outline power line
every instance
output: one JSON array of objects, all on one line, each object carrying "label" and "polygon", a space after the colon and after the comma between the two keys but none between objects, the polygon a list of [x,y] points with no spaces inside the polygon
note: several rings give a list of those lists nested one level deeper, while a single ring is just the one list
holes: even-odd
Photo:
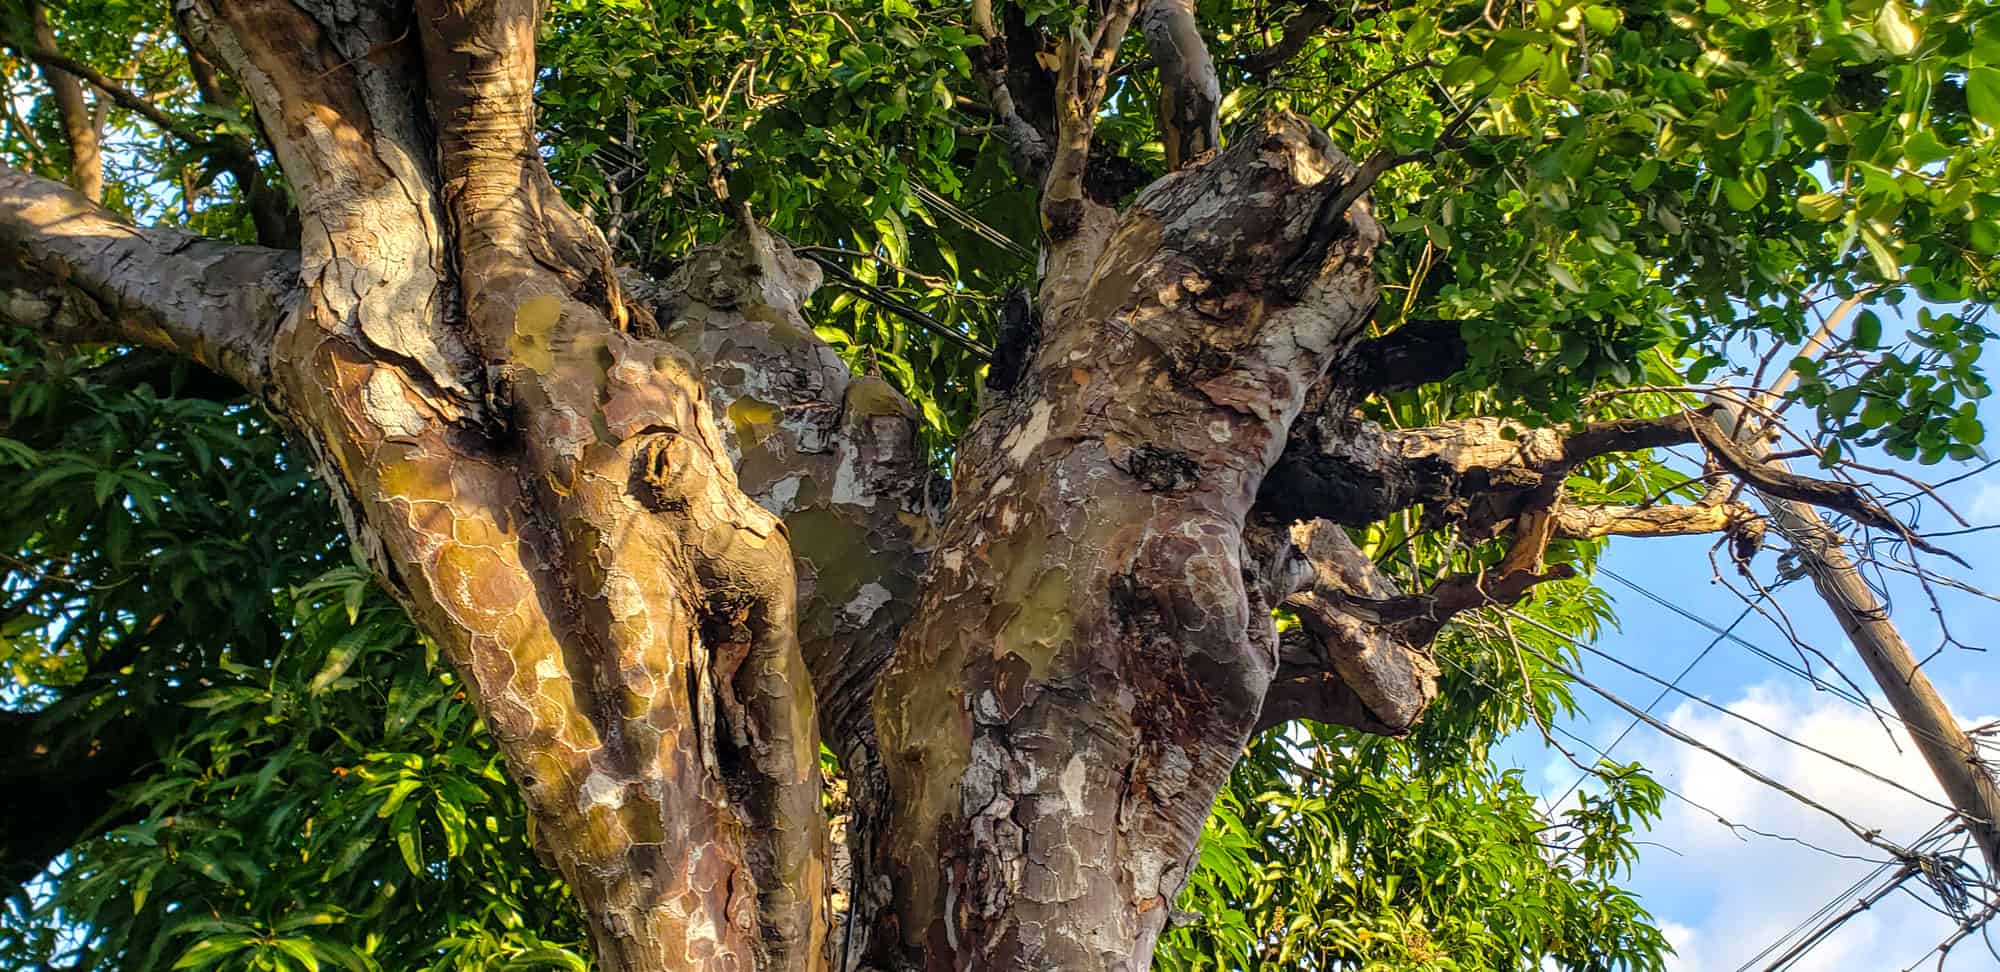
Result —
[{"label": "power line", "polygon": [[[1762,838],[1795,844],[1831,858],[1893,867],[1896,862],[1893,858],[1887,861],[1835,851],[1799,837],[1765,830],[1731,820],[1718,811],[1690,797],[1665,783],[1653,780],[1664,792],[1690,807],[1709,816],[1719,824],[1739,836],[1746,833]],[[1608,761],[1609,754],[1595,744],[1558,724],[1549,724],[1547,728],[1567,738]],[[1498,694],[1501,690],[1483,677],[1448,656],[1439,655],[1440,659],[1487,689]],[[1544,819],[1555,822],[1549,811],[1540,811]]]},{"label": "power line", "polygon": [[[1954,806],[1932,798],[1875,771],[1791,736],[1767,724],[1685,690],[1674,684],[1542,622],[1507,608],[1501,608],[1502,612],[1563,640],[1573,646],[1607,660],[1620,667],[1664,687],[1663,692],[1678,694],[1698,704],[1723,714],[1803,750],[1818,755],[1940,809],[1963,816]],[[1640,712],[1640,717],[1651,720],[1650,713]]]},{"label": "power line", "polygon": [[[1658,719],[1617,695],[1591,681],[1566,665],[1531,647],[1523,648],[1546,664],[1671,738],[1716,757],[1750,778],[1790,798],[1835,820],[1861,840],[1886,851],[1899,859],[1908,859],[1914,856],[1910,850],[1882,838],[1878,830],[1865,828],[1844,815],[1738,759]],[[1506,608],[1500,608],[1503,612],[1567,638],[1558,631]]]},{"label": "power line", "polygon": [[[1676,687],[1738,626],[1756,610],[1753,606],[1746,606],[1742,613],[1723,631],[1719,633],[1674,677],[1671,688]],[[1635,718],[1600,752],[1607,760],[1611,750],[1615,750],[1641,723]],[[1587,780],[1594,774],[1584,772],[1564,792],[1549,804],[1553,807],[1559,806]],[[1645,710],[1649,713],[1670,694],[1670,689],[1663,689],[1646,705]]]},{"label": "power line", "polygon": [[[1891,721],[1903,727],[1906,732],[1937,742],[1943,741],[1933,733],[1921,727],[1911,725],[1894,712],[1880,707],[1860,692],[1825,681],[1807,669],[1797,666],[1772,652],[1733,633],[1709,620],[1618,574],[1609,568],[1599,565],[1595,571],[1699,626],[1712,632],[1750,651],[1762,659],[1857,708],[1861,708],[1884,720]],[[1976,743],[1991,748],[2000,748],[2000,742],[1976,739]]]},{"label": "power line", "polygon": [[[1757,953],[1745,959],[1735,972],[1748,972],[1780,949],[1797,942],[1787,953],[1767,966],[1766,970],[1782,968],[1789,962],[1794,963],[1808,951],[1824,940],[1836,929],[1868,907],[1853,908],[1829,919],[1835,908],[1845,901],[1868,902],[1868,906],[1901,885],[1918,872],[1915,863],[1905,861],[1898,869],[1897,862],[1891,861],[1878,866],[1841,891],[1837,892],[1823,904]],[[1945,835],[1955,816],[1947,815],[1912,842],[1912,847],[1920,849]],[[1894,867],[1896,871],[1887,883],[1874,891],[1864,894],[1862,890],[1877,881]]]}]

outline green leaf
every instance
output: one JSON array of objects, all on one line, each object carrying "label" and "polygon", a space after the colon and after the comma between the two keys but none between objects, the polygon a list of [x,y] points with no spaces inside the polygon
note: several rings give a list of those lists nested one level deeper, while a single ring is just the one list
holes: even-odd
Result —
[{"label": "green leaf", "polygon": [[1544,51],[1535,47],[1521,47],[1506,55],[1495,70],[1497,78],[1501,84],[1510,86],[1518,84],[1534,74],[1543,66],[1546,56]]},{"label": "green leaf", "polygon": [[1886,0],[1878,12],[1875,24],[1875,33],[1882,46],[1898,57],[1906,57],[1914,53],[1918,45],[1919,33],[1916,27],[1910,23],[1899,0]]},{"label": "green leaf", "polygon": [[1858,347],[1871,350],[1879,347],[1883,330],[1883,324],[1880,317],[1875,311],[1867,310],[1857,316],[1854,327],[1853,342]]},{"label": "green leaf", "polygon": [[1796,206],[1800,213],[1808,218],[1821,222],[1830,222],[1838,219],[1845,209],[1845,203],[1840,195],[1833,193],[1815,193],[1798,197]]},{"label": "green leaf", "polygon": [[248,935],[236,934],[219,936],[198,941],[188,948],[170,968],[177,970],[184,969],[205,969],[218,964],[232,954],[243,950],[255,943],[255,937]]},{"label": "green leaf", "polygon": [[424,867],[421,833],[414,812],[418,804],[407,804],[397,812],[391,823],[397,845],[403,860],[412,875],[422,875]]},{"label": "green leaf", "polygon": [[1904,156],[1919,167],[1950,158],[1954,151],[1942,143],[1931,129],[1925,128],[1917,131],[1904,141]]},{"label": "green leaf", "polygon": [[1861,240],[1873,259],[1877,270],[1883,279],[1890,281],[1901,280],[1901,264],[1891,242],[1885,238],[1872,226],[1862,225],[1860,229]]},{"label": "green leaf", "polygon": [[2000,68],[1982,67],[1969,70],[1966,77],[1965,88],[1968,107],[1974,117],[1989,127],[2000,128]]}]

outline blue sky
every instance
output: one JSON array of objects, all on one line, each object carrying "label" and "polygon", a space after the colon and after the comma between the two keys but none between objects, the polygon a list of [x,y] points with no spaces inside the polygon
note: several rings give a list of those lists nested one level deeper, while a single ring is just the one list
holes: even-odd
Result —
[{"label": "blue sky", "polygon": [[[1668,967],[1675,972],[1730,972],[1876,867],[1784,841],[1733,833],[1708,814],[1670,797],[1627,884],[1640,895],[1681,953]],[[1724,641],[1681,682],[1682,687],[1944,802],[1923,762],[1898,729],[1896,740],[1865,710],[1813,686],[1739,645]],[[1670,697],[1653,710],[1661,720],[1760,769],[1890,839],[1908,843],[1944,816],[1930,804],[1682,698]],[[1662,783],[1738,823],[1807,840],[1831,852],[1877,858],[1883,857],[1832,820],[1649,727],[1640,726],[1611,755],[1645,763]],[[1795,966],[1799,971],[1936,969],[1936,955],[1923,956],[1951,932],[1955,923],[1900,892],[1842,927]],[[1925,668],[1962,722],[1972,726],[2000,718],[2000,603],[1962,592],[1939,593],[1943,615],[1957,639],[1983,651],[1948,648]],[[1716,579],[1708,554],[1714,538],[1614,540],[1603,566],[1717,625],[1728,625],[1745,603]],[[1712,633],[1614,582],[1599,578],[1614,600],[1620,624],[1596,644],[1626,662],[1670,680],[1714,638]],[[1824,652],[1874,695],[1874,684],[1808,580],[1782,588],[1775,600],[1805,642]],[[1548,801],[1571,787],[1580,772],[1531,730],[1509,741],[1500,758],[1526,771]],[[1917,583],[1893,573],[1886,579],[1892,615],[1920,657],[1942,643],[1940,623]],[[1976,585],[2000,589],[2000,531],[1955,538],[1948,545],[1972,564],[1970,570],[1940,561],[1933,565]],[[2000,469],[1944,489],[1944,498],[1976,525],[2000,523]],[[1559,725],[1600,747],[1609,745],[1633,720],[1579,687],[1582,714]],[[1586,654],[1583,675],[1641,707],[1658,695],[1660,686]],[[1785,659],[1798,657],[1774,623],[1755,613],[1736,630],[1744,639]],[[2000,969],[2000,963],[1976,937],[1957,946],[1943,967],[1950,972]],[[1932,480],[1949,478],[1973,467],[1947,464],[1915,471]],[[1924,529],[1949,529],[1947,514],[1934,506],[1924,514]],[[1769,550],[1758,557],[1759,578],[1771,578],[1777,556]]]}]

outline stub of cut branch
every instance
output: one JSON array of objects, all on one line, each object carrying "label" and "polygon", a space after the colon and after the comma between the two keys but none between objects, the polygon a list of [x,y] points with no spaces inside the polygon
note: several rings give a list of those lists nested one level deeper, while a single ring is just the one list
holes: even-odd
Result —
[{"label": "stub of cut branch", "polygon": [[1258,723],[1260,729],[1301,717],[1381,734],[1398,736],[1414,725],[1437,692],[1438,667],[1422,644],[1412,642],[1403,632],[1355,606],[1392,601],[1404,595],[1348,537],[1344,529],[1324,519],[1292,526],[1291,542],[1312,571],[1309,586],[1284,600],[1301,624],[1281,637],[1280,666],[1268,691]]}]

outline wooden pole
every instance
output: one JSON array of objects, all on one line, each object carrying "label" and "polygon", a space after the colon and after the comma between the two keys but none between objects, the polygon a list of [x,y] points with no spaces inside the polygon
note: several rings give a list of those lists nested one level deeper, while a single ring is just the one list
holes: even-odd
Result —
[{"label": "wooden pole", "polygon": [[[1990,875],[2000,872],[2000,786],[1918,663],[1879,599],[1866,583],[1839,538],[1811,505],[1760,494],[1774,527],[1789,540],[1814,583],[1869,670],[1981,850]],[[1744,410],[1742,400],[1720,401],[1717,419],[1760,460],[1771,452],[1764,435],[1743,435],[1744,428],[1761,428],[1762,420]],[[1781,468],[1786,464],[1780,459],[1770,464]]]}]

